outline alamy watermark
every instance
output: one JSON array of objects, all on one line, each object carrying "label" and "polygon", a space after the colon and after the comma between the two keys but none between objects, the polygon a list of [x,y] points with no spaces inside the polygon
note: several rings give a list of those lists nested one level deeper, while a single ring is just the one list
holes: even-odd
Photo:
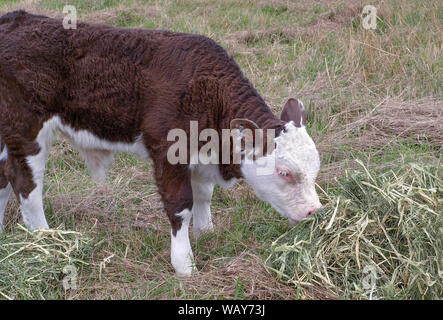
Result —
[{"label": "alamy watermark", "polygon": [[377,10],[375,6],[371,5],[365,5],[363,9],[361,16],[362,20],[362,25],[364,29],[369,30],[371,29],[374,30],[377,28]]},{"label": "alamy watermark", "polygon": [[77,288],[77,270],[75,266],[73,265],[67,265],[63,268],[63,272],[65,275],[62,281],[63,287],[65,291],[70,290],[76,290]]},{"label": "alamy watermark", "polygon": [[[167,154],[167,159],[170,164],[188,164],[192,165],[199,164],[250,164],[254,163],[257,167],[257,175],[267,175],[272,173],[275,168],[275,159],[273,151],[275,146],[275,129],[266,129],[266,137],[263,129],[221,129],[221,138],[219,131],[211,128],[205,128],[199,132],[198,125],[198,121],[190,121],[189,132],[179,128],[169,130],[166,141],[173,142],[168,149]],[[266,156],[264,152],[265,139],[266,141]],[[199,147],[202,141],[205,143]]]},{"label": "alamy watermark", "polygon": [[77,29],[77,11],[75,6],[70,5],[66,5],[63,9],[63,14],[65,14],[62,24],[64,29]]},{"label": "alamy watermark", "polygon": [[362,280],[362,286],[363,288],[369,296],[369,299],[375,299],[374,293],[376,292],[377,286],[377,281],[379,278],[377,268],[373,265],[366,265],[363,269],[363,274],[365,275]]},{"label": "alamy watermark", "polygon": [[[367,30],[375,30],[377,27],[377,8],[372,5],[365,5],[361,15],[363,28]],[[65,14],[63,21],[63,27],[66,29],[77,29],[77,10],[75,6],[71,5],[66,5],[63,9],[63,14]]]}]

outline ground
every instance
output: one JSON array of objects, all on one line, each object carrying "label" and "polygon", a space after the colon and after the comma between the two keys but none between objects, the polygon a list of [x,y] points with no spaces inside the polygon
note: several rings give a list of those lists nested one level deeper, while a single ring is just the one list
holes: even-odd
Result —
[{"label": "ground", "polygon": [[[322,202],[337,178],[356,167],[354,159],[359,158],[372,170],[396,165],[398,160],[423,162],[439,160],[443,141],[442,99],[443,51],[442,33],[443,9],[440,0],[381,1],[335,0],[287,1],[181,0],[151,1],[83,0],[63,1],[55,0],[25,1],[0,0],[0,15],[17,8],[54,17],[63,17],[62,9],[66,3],[77,7],[80,20],[132,28],[165,29],[206,35],[219,42],[232,55],[275,113],[279,114],[284,103],[290,97],[301,98],[308,110],[308,128],[321,153],[322,167],[318,180],[318,190]],[[183,299],[192,298],[261,299],[336,298],[324,288],[314,286],[302,291],[292,284],[280,280],[264,265],[271,243],[292,227],[268,205],[258,200],[247,185],[241,182],[228,191],[217,188],[211,205],[215,231],[191,241],[199,273],[189,279],[180,279],[175,276],[169,261],[169,224],[155,187],[151,165],[130,155],[118,155],[105,183],[97,184],[91,180],[78,154],[66,141],[59,139],[52,150],[45,180],[45,209],[50,226],[66,230],[75,230],[93,239],[94,244],[89,255],[90,265],[79,270],[78,289],[65,291],[61,285],[55,286],[51,297],[77,299]],[[377,9],[377,29],[369,30],[363,29],[361,14],[365,4],[373,4]],[[6,233],[14,233],[20,221],[16,200],[11,200],[6,213]]]}]

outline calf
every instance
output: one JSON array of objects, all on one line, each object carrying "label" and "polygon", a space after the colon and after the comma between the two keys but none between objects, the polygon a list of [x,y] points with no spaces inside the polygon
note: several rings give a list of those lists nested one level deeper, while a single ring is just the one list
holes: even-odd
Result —
[{"label": "calf", "polygon": [[[45,163],[55,134],[58,130],[75,145],[86,162],[94,178],[103,180],[115,152],[130,152],[153,161],[157,186],[171,224],[171,261],[178,274],[189,275],[194,268],[188,230],[191,218],[195,235],[212,229],[210,202],[215,184],[230,188],[238,178],[244,178],[260,199],[269,203],[283,216],[295,223],[312,213],[321,206],[315,190],[315,181],[320,165],[318,153],[304,126],[306,117],[303,104],[295,99],[289,99],[278,120],[227,52],[210,39],[202,36],[154,30],[120,29],[102,25],[79,23],[76,29],[65,30],[60,20],[29,14],[23,11],[16,11],[0,17],[0,229],[10,192],[14,192],[19,201],[24,223],[30,229],[48,228],[43,209],[42,194]],[[246,129],[253,129],[255,138],[264,130],[263,138],[267,142],[261,153],[254,146],[252,158],[246,153],[245,143],[240,143],[241,159],[239,163],[222,161],[211,163],[196,162],[188,143],[185,162],[172,163],[168,158],[168,151],[175,142],[168,139],[168,132],[178,128],[189,135],[193,122],[197,122],[197,130],[211,129],[219,134],[221,146],[223,130],[232,129],[239,134],[236,138],[243,139],[246,135]],[[272,164],[272,169],[264,174],[259,169],[262,162]],[[236,149],[233,142],[228,148],[228,159],[232,160]],[[212,158],[221,160],[222,152],[212,154]],[[197,141],[197,148],[201,150],[203,141]]]}]

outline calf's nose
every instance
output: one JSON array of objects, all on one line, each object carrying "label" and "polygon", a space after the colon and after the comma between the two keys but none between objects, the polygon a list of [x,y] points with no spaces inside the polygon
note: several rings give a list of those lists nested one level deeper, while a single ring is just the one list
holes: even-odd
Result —
[{"label": "calf's nose", "polygon": [[308,212],[306,216],[307,217],[308,217],[312,214],[316,212],[318,209],[319,208],[314,208],[309,211]]}]

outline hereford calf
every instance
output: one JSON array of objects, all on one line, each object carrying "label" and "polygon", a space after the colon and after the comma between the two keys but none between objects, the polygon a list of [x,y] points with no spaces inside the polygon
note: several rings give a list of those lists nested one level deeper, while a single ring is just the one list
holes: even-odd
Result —
[{"label": "hereford calf", "polygon": [[[130,29],[119,29],[107,26],[79,23],[76,29],[65,30],[60,20],[29,14],[23,11],[16,11],[0,17],[0,228],[9,196],[13,190],[19,201],[24,222],[29,229],[48,228],[43,208],[42,194],[45,163],[55,134],[58,130],[77,147],[87,163],[93,177],[103,180],[115,152],[130,152],[153,161],[158,189],[171,224],[171,261],[177,273],[189,275],[194,269],[188,229],[192,217],[195,236],[212,228],[210,202],[215,184],[230,188],[238,178],[244,178],[260,199],[268,202],[282,215],[294,223],[308,216],[321,206],[315,190],[315,181],[320,165],[318,153],[304,126],[306,117],[303,104],[292,98],[286,103],[280,119],[276,118],[231,57],[215,42],[203,36],[152,30]],[[198,121],[198,130],[213,129],[220,134],[220,145],[223,129],[238,129],[241,139],[247,129],[266,129],[264,139],[272,142],[261,157],[255,150],[251,161],[246,161],[243,143],[241,163],[171,163],[168,159],[168,150],[174,142],[166,138],[172,129],[180,129],[189,134],[191,121]],[[260,174],[259,160],[273,163],[272,171]],[[233,158],[234,148],[229,146],[229,159]],[[187,154],[188,160],[196,155]],[[276,138],[268,135],[272,131]],[[221,159],[221,152],[215,156]]]}]

